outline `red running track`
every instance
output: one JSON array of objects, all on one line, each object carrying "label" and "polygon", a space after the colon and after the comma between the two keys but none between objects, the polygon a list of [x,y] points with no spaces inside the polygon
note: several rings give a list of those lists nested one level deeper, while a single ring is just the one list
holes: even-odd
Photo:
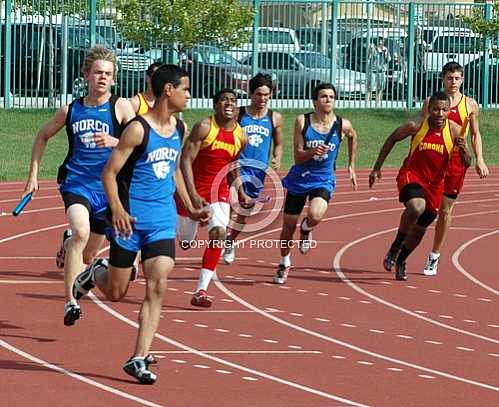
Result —
[{"label": "red running track", "polygon": [[[35,406],[109,406],[296,407],[353,406],[499,406],[499,314],[497,305],[499,250],[499,176],[496,168],[485,181],[470,173],[454,210],[454,223],[442,255],[438,277],[423,277],[422,268],[433,237],[432,228],[408,262],[409,281],[399,282],[381,268],[382,258],[393,237],[402,208],[397,199],[393,170],[385,170],[383,182],[370,192],[367,188],[367,170],[360,171],[361,189],[352,193],[344,172],[339,170],[339,185],[323,223],[313,233],[318,245],[305,256],[292,252],[293,269],[285,286],[270,284],[280,253],[271,243],[261,249],[253,246],[279,238],[280,218],[263,231],[242,236],[245,240],[234,265],[218,267],[219,280],[209,288],[215,305],[209,310],[197,310],[188,303],[197,278],[201,249],[176,252],[179,257],[170,281],[158,334],[152,348],[160,363],[154,368],[159,378],[155,386],[141,386],[123,373],[120,366],[132,353],[137,327],[136,320],[144,288],[141,280],[131,286],[124,303],[101,302],[99,293],[81,302],[84,314],[74,327],[62,326],[63,297],[62,276],[53,259],[66,223],[55,182],[43,182],[38,196],[17,219],[8,214],[0,217],[0,337],[1,405]],[[11,213],[23,187],[22,183],[0,183],[0,211]],[[268,207],[255,220],[268,214]]]}]

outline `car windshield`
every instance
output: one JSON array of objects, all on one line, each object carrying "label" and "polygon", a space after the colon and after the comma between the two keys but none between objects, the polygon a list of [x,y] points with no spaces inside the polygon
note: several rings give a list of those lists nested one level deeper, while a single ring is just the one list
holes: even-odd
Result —
[{"label": "car windshield", "polygon": [[307,53],[294,53],[295,57],[307,68],[331,68],[331,60],[327,57],[321,54],[317,53]]},{"label": "car windshield", "polygon": [[[85,27],[75,27],[73,28],[68,28],[68,43],[71,47],[78,48],[90,48],[91,45],[90,40],[90,32],[89,28]],[[97,44],[103,45],[110,49],[114,49],[114,47],[103,37],[96,31],[96,36],[95,40]]]},{"label": "car windshield", "polygon": [[281,45],[285,44],[290,45],[294,45],[293,39],[290,33],[286,31],[263,30],[263,29],[258,32],[258,42],[261,44],[276,44]]},{"label": "car windshield", "polygon": [[241,63],[228,54],[215,47],[195,47],[192,52],[192,60],[195,62],[214,64],[239,65]]},{"label": "car windshield", "polygon": [[437,38],[434,45],[432,50],[435,52],[446,53],[475,53],[480,48],[479,39],[475,37],[462,36],[453,35],[451,36],[442,36]]}]

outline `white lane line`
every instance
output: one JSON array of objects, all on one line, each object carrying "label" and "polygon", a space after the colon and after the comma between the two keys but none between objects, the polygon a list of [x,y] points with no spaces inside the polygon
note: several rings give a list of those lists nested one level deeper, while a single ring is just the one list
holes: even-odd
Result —
[{"label": "white lane line", "polygon": [[247,376],[243,376],[242,379],[249,381],[257,381],[258,379],[253,377]]},{"label": "white lane line", "polygon": [[[188,309],[184,310],[179,309],[177,310],[163,310],[160,312],[167,314],[192,314],[196,313],[203,314],[245,314],[249,313],[250,314],[254,313],[253,311],[245,309],[238,310],[232,309],[221,309],[203,310],[199,310],[195,309],[189,310]],[[276,313],[283,312],[278,310],[268,311],[269,312]],[[132,312],[139,312],[139,310],[136,310]]]},{"label": "white lane line", "polygon": [[457,348],[456,346],[456,349],[464,351],[471,352],[475,351],[475,349],[471,348],[458,346]]},{"label": "white lane line", "polygon": [[161,405],[138,397],[111,387],[105,385],[81,375],[77,374],[53,364],[45,361],[21,350],[0,339],[0,346],[22,357],[40,365],[48,369],[50,369],[68,376],[72,378],[116,395],[136,402],[142,405],[153,407],[162,407]]},{"label": "white lane line", "polygon": [[496,295],[499,295],[499,291],[488,285],[484,283],[474,276],[466,271],[461,265],[459,261],[459,258],[462,252],[469,246],[479,240],[486,238],[495,234],[499,233],[499,230],[495,230],[495,231],[478,236],[468,241],[462,245],[453,253],[452,258],[452,262],[456,269],[467,278],[484,289]]},{"label": "white lane line", "polygon": [[397,334],[396,336],[403,339],[415,339],[411,336],[402,334]]},{"label": "white lane line", "polygon": [[30,280],[4,280],[0,279],[0,284],[60,284],[64,282],[62,281],[50,281]]},{"label": "white lane line", "polygon": [[444,343],[442,342],[431,340],[425,340],[424,342],[430,344],[441,345]]},{"label": "white lane line", "polygon": [[[470,336],[494,343],[499,344],[499,340],[481,335],[440,322],[414,312],[383,299],[368,292],[354,283],[342,272],[340,264],[341,258],[346,251],[352,247],[360,243],[378,236],[395,231],[398,228],[392,228],[370,234],[349,243],[338,250],[333,261],[333,266],[336,273],[340,279],[353,289],[363,295],[388,307],[438,326],[466,335]],[[495,213],[499,211],[491,211]]]},{"label": "white lane line", "polygon": [[65,223],[62,223],[64,224],[55,225],[37,229],[32,230],[0,239],[0,244],[9,241],[24,237],[43,232],[61,228],[65,227],[69,224]]},{"label": "white lane line", "polygon": [[[210,354],[235,354],[233,355],[242,354],[253,354],[258,355],[262,354],[266,355],[277,354],[277,355],[284,354],[294,354],[298,355],[303,354],[322,354],[322,351],[308,350],[282,350],[280,351],[266,350],[212,350],[199,350],[199,352]],[[191,352],[186,350],[167,351],[156,350],[149,352],[154,355],[159,354],[191,354]]]},{"label": "white lane line", "polygon": [[[300,390],[326,398],[344,403],[350,405],[363,407],[367,407],[367,405],[343,398],[326,392],[272,375],[246,367],[212,355],[209,355],[158,333],[156,333],[155,337],[163,342],[168,343],[174,346],[187,351],[197,356],[205,358],[210,360],[263,378]],[[105,311],[116,318],[129,325],[138,329],[138,324],[119,313],[98,299],[94,294],[90,292],[89,297],[92,301]]]},{"label": "white lane line", "polygon": [[[317,332],[289,322],[278,317],[278,316],[270,314],[239,297],[222,284],[215,274],[214,281],[217,287],[226,295],[232,297],[235,301],[248,308],[254,310],[263,316],[287,327],[340,346],[383,360],[393,363],[434,374],[450,379],[499,392],[499,387],[477,381],[419,365],[374,352],[368,350]],[[362,294],[371,297],[371,294],[364,292]],[[417,317],[424,318],[416,314]],[[404,310],[406,313],[411,311]],[[335,266],[336,268],[336,259]]]},{"label": "white lane line", "polygon": [[55,260],[55,256],[0,256],[0,260]]},{"label": "white lane line", "polygon": [[204,369],[210,369],[210,367],[206,365],[196,364],[192,366],[195,366],[193,367]]}]

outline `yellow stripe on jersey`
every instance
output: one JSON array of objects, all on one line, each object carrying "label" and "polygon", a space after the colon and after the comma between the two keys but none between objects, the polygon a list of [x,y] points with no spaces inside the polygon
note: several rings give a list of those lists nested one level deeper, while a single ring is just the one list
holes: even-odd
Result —
[{"label": "yellow stripe on jersey", "polygon": [[[411,156],[414,152],[420,145],[422,141],[427,134],[429,130],[428,117],[426,117],[423,122],[419,129],[413,137],[411,141],[411,147],[409,156]],[[449,155],[454,147],[454,145],[450,128],[449,120],[447,120],[442,132],[444,144]],[[423,149],[433,149],[427,146]]]},{"label": "yellow stripe on jersey", "polygon": [[411,156],[421,142],[428,132],[429,128],[428,121],[428,117],[426,117],[423,122],[419,129],[416,133],[412,138],[411,143],[411,147],[409,156]]},{"label": "yellow stripe on jersey", "polygon": [[[462,123],[464,123],[465,118],[468,117],[467,102],[467,98],[464,94],[457,106],[457,110],[460,117]],[[464,134],[467,135],[469,128],[469,122],[466,127],[466,130]]]},{"label": "yellow stripe on jersey", "polygon": [[148,112],[150,108],[142,92],[140,92],[139,94],[138,92],[139,103],[139,107],[136,113],[136,115],[140,116]]},{"label": "yellow stripe on jersey", "polygon": [[[210,146],[215,143],[218,143],[217,147],[220,148],[222,147],[220,142],[216,139],[220,129],[216,121],[215,116],[210,117],[210,129],[207,137],[203,139],[200,149],[203,149]],[[234,144],[223,149],[227,150],[234,158],[238,154],[241,149],[242,141],[242,130],[239,124],[237,122],[236,126],[233,132],[234,138]],[[227,142],[222,144],[228,144]]]}]

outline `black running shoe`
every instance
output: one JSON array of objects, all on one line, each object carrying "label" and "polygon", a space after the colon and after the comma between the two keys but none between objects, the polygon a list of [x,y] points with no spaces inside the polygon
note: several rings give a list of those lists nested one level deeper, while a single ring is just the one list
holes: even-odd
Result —
[{"label": "black running shoe", "polygon": [[95,287],[95,270],[100,267],[108,268],[108,261],[102,258],[98,258],[93,261],[91,265],[86,268],[83,272],[78,275],[73,285],[73,295],[77,300],[81,299],[85,295],[87,295],[89,291]]},{"label": "black running shoe", "polygon": [[401,281],[406,281],[407,279],[406,267],[406,263],[405,262],[401,263],[397,262],[396,264],[395,273],[395,279]]},{"label": "black running shoe", "polygon": [[308,253],[311,247],[311,230],[307,231],[303,230],[303,224],[305,220],[304,218],[300,225],[300,236],[299,249],[300,253],[304,254]]},{"label": "black running shoe", "polygon": [[68,303],[65,305],[64,312],[64,325],[66,326],[70,326],[74,325],[76,321],[80,318],[81,314],[81,309],[79,305],[77,304],[72,303]]},{"label": "black running shoe", "polygon": [[156,360],[150,355],[144,357],[133,357],[128,360],[123,366],[124,371],[129,375],[137,379],[140,383],[145,384],[154,384],[157,379],[157,376],[149,370],[149,365],[154,362],[151,360]]},{"label": "black running shoe", "polygon": [[392,271],[394,266],[395,266],[396,260],[400,250],[401,249],[397,248],[391,247],[388,251],[384,258],[383,262],[383,266],[386,271]]}]

